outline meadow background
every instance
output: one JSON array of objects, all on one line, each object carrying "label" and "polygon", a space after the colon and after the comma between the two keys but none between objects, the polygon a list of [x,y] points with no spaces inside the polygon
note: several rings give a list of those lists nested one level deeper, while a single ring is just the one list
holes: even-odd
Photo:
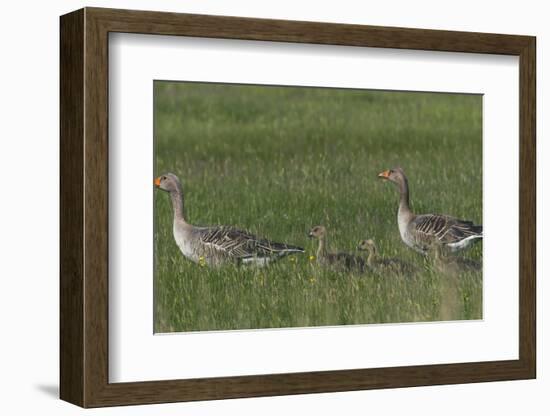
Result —
[{"label": "meadow background", "polygon": [[[156,81],[154,87],[155,176],[171,171],[179,177],[184,187],[186,219],[194,225],[233,225],[270,239],[303,246],[306,254],[286,258],[266,269],[227,267],[211,270],[184,259],[172,237],[172,210],[167,192],[155,191],[155,332],[165,332],[382,323],[482,319],[482,273],[463,273],[456,277],[433,272],[430,262],[401,243],[396,220],[398,193],[393,185],[376,179],[380,171],[401,165],[410,180],[412,209],[420,213],[445,213],[482,223],[482,97],[477,95],[234,85]],[[321,224],[327,226],[330,249],[353,252],[359,240],[373,237],[382,256],[402,258],[417,265],[422,271],[414,278],[340,272],[317,268],[309,256],[314,255],[318,242],[306,238],[310,227]],[[463,254],[481,261],[482,243]]]}]

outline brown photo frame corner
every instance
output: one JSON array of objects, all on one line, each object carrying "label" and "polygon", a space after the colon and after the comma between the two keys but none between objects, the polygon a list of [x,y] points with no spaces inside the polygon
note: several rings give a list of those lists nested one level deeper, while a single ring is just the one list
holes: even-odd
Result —
[{"label": "brown photo frame corner", "polygon": [[[536,37],[524,36],[277,20],[93,8],[84,8],[60,17],[60,320],[60,398],[83,407],[92,407],[343,391],[508,380],[531,379],[536,377],[536,256],[536,150],[535,146],[536,66]],[[108,373],[108,37],[110,32],[321,44],[509,55],[519,56],[520,68],[520,183],[519,360],[514,360],[297,373],[122,383],[109,383]]]}]

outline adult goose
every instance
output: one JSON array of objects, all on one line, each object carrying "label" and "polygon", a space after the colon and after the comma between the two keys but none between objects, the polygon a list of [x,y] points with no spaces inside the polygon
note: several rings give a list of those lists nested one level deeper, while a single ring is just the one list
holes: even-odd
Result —
[{"label": "adult goose", "polygon": [[314,238],[318,240],[318,248],[316,254],[316,261],[318,265],[325,267],[329,267],[338,269],[342,269],[350,271],[365,271],[367,267],[364,258],[343,252],[332,252],[327,249],[327,231],[325,227],[321,225],[319,225],[312,228],[309,233],[309,238]]},{"label": "adult goose", "polygon": [[359,242],[357,249],[361,251],[365,251],[368,253],[367,260],[367,266],[373,271],[381,273],[389,273],[403,275],[414,275],[418,270],[414,265],[396,258],[383,258],[379,256],[377,247],[372,239],[367,239]]},{"label": "adult goose", "polygon": [[175,241],[184,256],[194,262],[211,266],[218,266],[226,263],[249,264],[264,266],[277,259],[293,254],[304,252],[303,248],[282,243],[273,242],[241,230],[226,226],[197,227],[188,223],[184,216],[184,203],[182,186],[177,176],[171,173],[167,173],[155,178],[154,183],[157,188],[170,194],[173,210],[173,233]]},{"label": "adult goose", "polygon": [[398,186],[400,194],[400,201],[397,216],[399,232],[404,243],[419,252],[425,254],[434,243],[442,245],[452,251],[461,250],[482,239],[482,225],[474,225],[472,221],[458,219],[447,215],[437,214],[429,214],[417,215],[412,212],[409,203],[409,187],[407,178],[401,168],[394,168],[380,173],[378,177],[384,180],[389,180]]}]

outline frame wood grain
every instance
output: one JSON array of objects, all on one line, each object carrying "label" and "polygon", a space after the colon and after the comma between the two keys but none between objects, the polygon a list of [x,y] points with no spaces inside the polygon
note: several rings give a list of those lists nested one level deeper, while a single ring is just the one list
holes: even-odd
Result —
[{"label": "frame wood grain", "polygon": [[[335,24],[92,8],[85,8],[63,16],[60,20],[60,113],[60,162],[60,235],[60,395],[62,399],[83,407],[90,407],[312,393],[536,378],[535,263],[536,236],[535,117],[536,94],[535,85],[536,42],[534,37],[524,36]],[[520,183],[519,356],[518,360],[331,371],[128,383],[109,383],[108,375],[108,65],[108,33],[115,32],[356,46],[512,55],[520,56]]]}]

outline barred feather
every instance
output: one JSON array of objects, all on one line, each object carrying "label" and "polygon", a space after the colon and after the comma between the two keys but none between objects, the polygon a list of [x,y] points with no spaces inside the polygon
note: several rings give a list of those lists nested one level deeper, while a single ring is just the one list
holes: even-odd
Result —
[{"label": "barred feather", "polygon": [[206,228],[197,228],[200,243],[209,254],[213,256],[217,256],[228,257],[241,260],[252,257],[258,257],[262,258],[269,257],[283,257],[293,253],[304,252],[303,248],[282,243],[274,242],[263,238],[259,238],[251,233],[229,227],[210,227]]},{"label": "barred feather", "polygon": [[473,225],[473,222],[462,220],[445,215],[431,214],[417,215],[410,223],[410,231],[419,246],[425,251],[435,242],[452,247],[459,244],[469,238],[475,239],[482,238],[482,225]]},{"label": "barred feather", "polygon": [[397,219],[401,238],[406,245],[422,253],[426,253],[429,248],[435,244],[445,246],[452,251],[466,248],[483,237],[481,225],[474,225],[473,222],[459,219],[445,215],[435,214],[415,215],[410,208],[409,199],[409,189],[408,180],[402,168],[398,167],[381,172],[378,176],[384,180],[389,180],[398,186],[400,197]]},{"label": "barred feather", "polygon": [[172,173],[166,173],[157,178],[154,183],[157,188],[170,193],[171,200],[174,213],[173,232],[175,241],[183,255],[191,261],[204,265],[218,266],[227,262],[248,263],[253,263],[259,266],[266,266],[270,261],[290,254],[304,252],[303,248],[270,241],[231,227],[222,226],[214,227],[197,227],[188,223],[185,219],[183,213],[183,190],[178,177]]}]

